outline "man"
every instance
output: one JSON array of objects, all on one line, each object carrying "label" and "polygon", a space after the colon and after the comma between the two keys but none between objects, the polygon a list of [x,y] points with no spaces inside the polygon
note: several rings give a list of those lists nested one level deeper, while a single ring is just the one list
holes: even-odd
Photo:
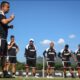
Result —
[{"label": "man", "polygon": [[15,75],[16,71],[16,67],[17,59],[17,54],[19,50],[19,49],[16,43],[15,42],[15,37],[12,35],[10,38],[11,40],[9,44],[8,45],[8,52],[9,62],[7,66],[8,71],[11,64],[12,66],[12,74],[13,76],[11,77],[17,77]]},{"label": "man", "polygon": [[9,27],[9,23],[14,19],[14,15],[11,15],[10,18],[6,18],[5,13],[6,15],[9,11],[10,6],[9,2],[5,1],[2,1],[0,5],[0,56],[2,64],[1,63],[3,72],[3,77],[9,77],[7,71],[6,66],[6,62],[7,48],[7,39],[8,33],[8,29],[14,27],[10,25]]},{"label": "man", "polygon": [[69,51],[69,45],[66,44],[64,48],[65,49],[62,49],[60,53],[57,55],[62,59],[63,67],[64,71],[63,69],[64,73],[64,77],[66,78],[67,77],[66,74],[67,69],[69,69],[69,70],[71,74],[72,78],[74,78],[73,68],[72,70],[71,65],[70,59],[71,57],[74,58],[75,61],[74,55],[72,53],[70,49]]},{"label": "man", "polygon": [[26,63],[27,64],[26,67],[26,75],[27,73],[26,77],[28,77],[29,69],[30,68],[32,68],[32,74],[34,77],[38,77],[36,75],[36,58],[37,54],[36,56],[37,52],[36,54],[36,48],[34,44],[34,40],[32,39],[30,39],[29,42],[30,43],[26,46],[25,51]]},{"label": "man", "polygon": [[52,78],[52,73],[54,72],[54,68],[55,64],[54,62],[56,57],[56,52],[54,48],[54,43],[52,41],[50,44],[50,47],[43,52],[44,57],[47,58],[47,78]]},{"label": "man", "polygon": [[77,65],[78,73],[79,79],[80,77],[80,45],[78,45],[78,48],[75,52],[76,57],[77,61]]}]

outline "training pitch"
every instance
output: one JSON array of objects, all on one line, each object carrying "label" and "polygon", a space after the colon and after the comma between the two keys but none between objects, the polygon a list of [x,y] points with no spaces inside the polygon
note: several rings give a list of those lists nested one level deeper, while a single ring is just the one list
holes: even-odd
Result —
[{"label": "training pitch", "polygon": [[80,80],[79,78],[55,78],[51,79],[43,78],[28,78],[22,77],[19,77],[15,78],[0,78],[0,80]]}]

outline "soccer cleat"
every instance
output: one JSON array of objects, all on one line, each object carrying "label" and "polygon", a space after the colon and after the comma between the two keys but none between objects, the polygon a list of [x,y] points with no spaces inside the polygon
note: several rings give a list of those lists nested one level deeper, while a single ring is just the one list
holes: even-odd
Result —
[{"label": "soccer cleat", "polygon": [[26,78],[28,78],[28,75],[26,75]]},{"label": "soccer cleat", "polygon": [[49,76],[49,78],[54,78],[51,76]]},{"label": "soccer cleat", "polygon": [[12,78],[16,78],[17,76],[16,75],[12,75]]},{"label": "soccer cleat", "polygon": [[35,78],[40,78],[37,76],[35,76]]},{"label": "soccer cleat", "polygon": [[7,74],[2,77],[4,78],[12,78],[12,76],[8,74]]},{"label": "soccer cleat", "polygon": [[47,78],[50,78],[48,75]]}]

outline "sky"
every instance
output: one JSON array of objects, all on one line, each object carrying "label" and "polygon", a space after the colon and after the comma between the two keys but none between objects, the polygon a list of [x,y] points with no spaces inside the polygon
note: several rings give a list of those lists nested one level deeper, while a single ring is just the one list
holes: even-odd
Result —
[{"label": "sky", "polygon": [[[18,61],[22,62],[26,62],[25,61],[24,53],[26,45],[29,43],[29,39],[32,38],[35,40],[35,44],[37,48],[37,56],[42,56],[43,52],[49,45],[50,41],[54,41],[55,45],[55,48],[58,53],[62,48],[63,48],[65,44],[69,44],[70,45],[70,49],[74,51],[77,49],[77,45],[80,44],[80,1],[78,0],[6,0],[10,2],[10,12],[5,16],[10,17],[11,14],[13,14],[15,15],[15,19],[9,24],[13,24],[14,25],[14,29],[13,30],[9,30],[8,41],[10,41],[10,35],[15,35],[15,38],[16,42],[20,49],[18,54],[17,55]],[[0,2],[2,1],[4,0],[0,0]]]}]

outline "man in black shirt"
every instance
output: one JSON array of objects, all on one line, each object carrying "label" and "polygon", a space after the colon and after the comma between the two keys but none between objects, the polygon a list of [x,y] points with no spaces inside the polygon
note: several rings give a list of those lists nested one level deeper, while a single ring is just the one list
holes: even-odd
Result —
[{"label": "man in black shirt", "polygon": [[[12,40],[8,43],[8,55],[7,55],[9,58],[9,63],[7,67],[9,71],[10,64],[11,66],[12,64],[12,74],[13,76],[11,77],[15,77],[16,68],[17,58],[17,54],[19,50],[19,49],[16,43],[15,44],[15,39],[13,35],[12,35],[10,39]],[[7,59],[8,59],[8,58],[7,57]]]},{"label": "man in black shirt", "polygon": [[63,66],[64,72],[64,77],[66,78],[67,77],[66,75],[66,71],[68,68],[71,74],[72,78],[74,78],[73,68],[72,70],[71,65],[71,61],[70,60],[71,56],[76,62],[76,60],[73,54],[72,55],[72,51],[69,49],[69,45],[66,44],[64,48],[65,49],[62,49],[60,53],[59,52],[58,57],[62,59]]},{"label": "man in black shirt", "polygon": [[14,26],[9,26],[9,23],[14,19],[14,15],[11,15],[10,18],[6,18],[5,13],[6,15],[9,11],[10,6],[9,2],[5,1],[3,1],[2,3],[1,1],[0,8],[0,56],[2,64],[0,65],[2,65],[3,75],[5,77],[7,77],[7,73],[8,75],[6,68],[6,57],[5,57],[7,54],[7,41],[8,29],[13,27]]},{"label": "man in black shirt", "polygon": [[32,69],[32,72],[33,76],[37,77],[36,74],[36,48],[34,44],[34,40],[32,39],[30,39],[29,44],[26,46],[25,51],[26,63],[27,64],[26,67],[26,75],[27,73],[26,77],[28,77],[29,67],[33,68]]},{"label": "man in black shirt", "polygon": [[[43,52],[43,56],[47,59],[47,78],[52,78],[52,74],[54,71],[55,62],[54,62],[56,58],[56,52],[54,48],[54,43],[52,41],[50,44],[50,47]],[[53,72],[52,73],[52,71],[53,71]]]},{"label": "man in black shirt", "polygon": [[78,73],[79,79],[80,77],[80,45],[78,45],[78,48],[75,52],[76,57],[77,61],[77,65]]}]

